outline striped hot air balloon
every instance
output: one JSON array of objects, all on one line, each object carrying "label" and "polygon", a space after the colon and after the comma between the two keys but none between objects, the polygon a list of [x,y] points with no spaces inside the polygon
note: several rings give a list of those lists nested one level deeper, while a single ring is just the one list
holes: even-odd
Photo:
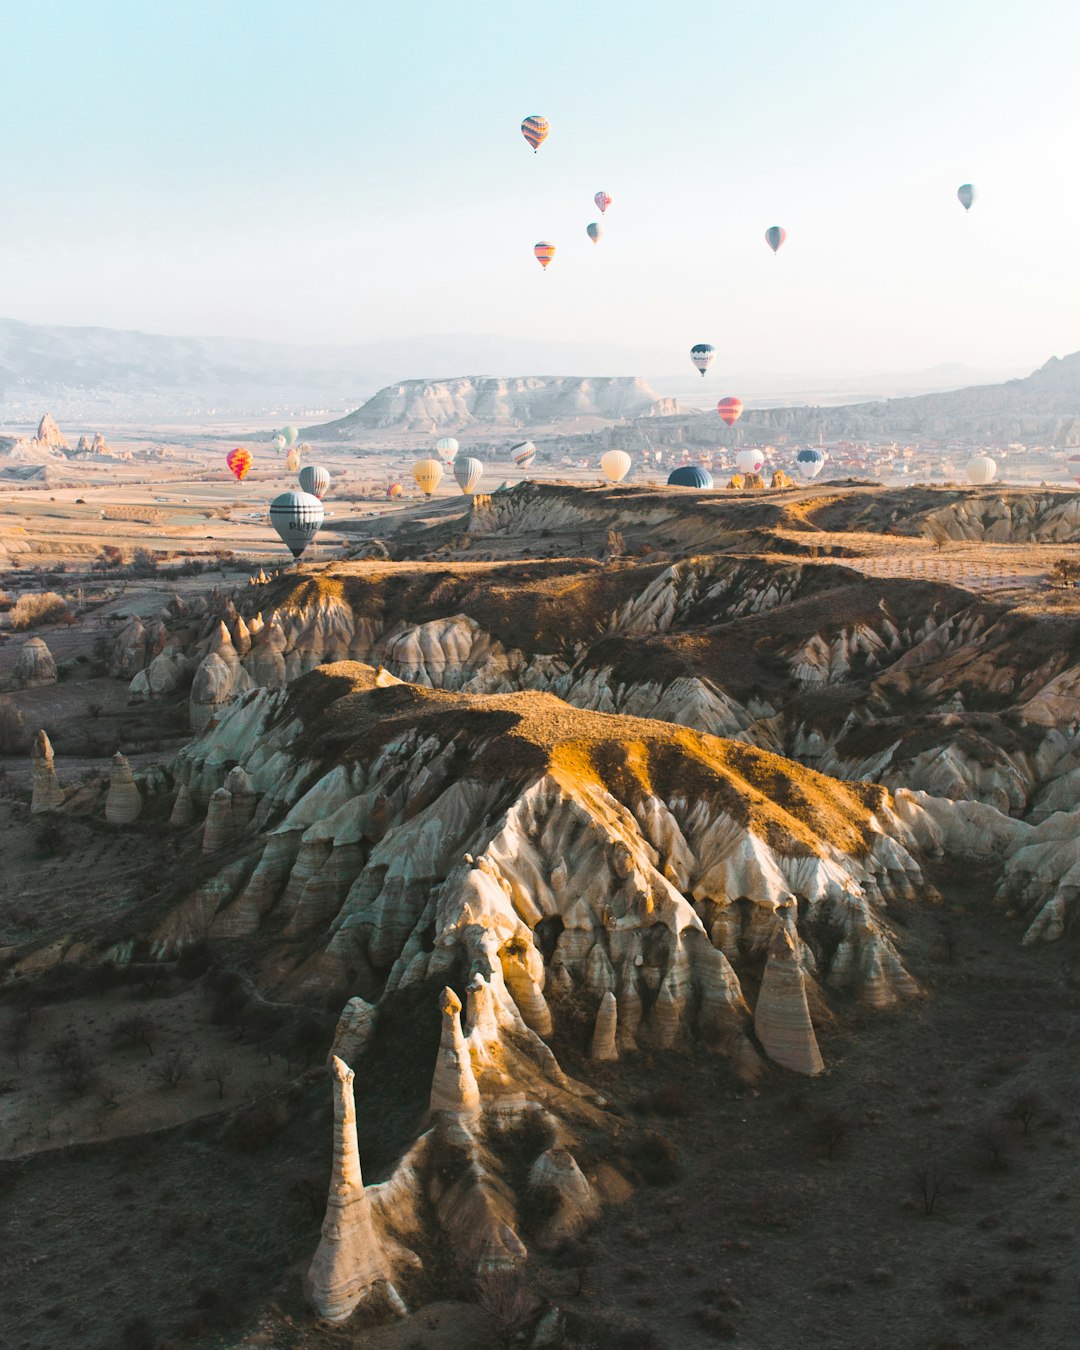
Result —
[{"label": "striped hot air balloon", "polygon": [[403,495],[403,485],[399,482],[394,482],[387,485],[386,494],[387,499],[395,500],[399,498]]},{"label": "striped hot air balloon", "polygon": [[316,497],[321,500],[325,497],[330,485],[331,478],[329,472],[324,466],[316,464],[309,464],[300,469],[299,476],[299,483],[302,490]]},{"label": "striped hot air balloon", "polygon": [[521,133],[536,153],[549,134],[550,125],[547,119],[540,115],[532,115],[525,118],[521,125]]},{"label": "striped hot air balloon", "polygon": [[242,481],[250,469],[252,462],[252,455],[248,450],[242,447],[237,447],[227,455],[226,460],[228,467],[238,481]]},{"label": "striped hot air balloon", "polygon": [[454,476],[464,495],[472,495],[483,474],[484,468],[482,462],[475,458],[462,456],[455,459],[453,467]]},{"label": "striped hot air balloon", "polygon": [[554,257],[556,250],[555,246],[551,242],[541,241],[534,246],[534,254],[543,269],[546,269]]},{"label": "striped hot air balloon", "polygon": [[787,235],[786,230],[779,226],[775,225],[768,228],[765,233],[765,238],[768,245],[775,254],[779,249],[786,239]]},{"label": "striped hot air balloon", "polygon": [[456,438],[450,437],[441,437],[437,439],[435,448],[437,453],[449,467],[459,450],[459,444]]},{"label": "striped hot air balloon", "polygon": [[602,214],[606,212],[607,208],[612,204],[612,196],[601,190],[596,193],[594,197],[594,202]]},{"label": "striped hot air balloon", "polygon": [[270,522],[295,558],[299,558],[314,538],[322,524],[324,515],[322,503],[315,497],[300,490],[290,490],[273,499],[269,510]]},{"label": "striped hot air balloon", "polygon": [[513,460],[520,468],[525,469],[529,468],[536,458],[537,448],[530,440],[513,446],[510,453]]},{"label": "striped hot air balloon", "polygon": [[820,473],[825,463],[825,454],[821,449],[814,447],[799,449],[796,455],[796,466],[801,476],[808,480],[812,479]]},{"label": "striped hot air balloon", "polygon": [[709,343],[698,343],[691,347],[690,356],[692,363],[704,378],[708,368],[715,356],[715,348]]},{"label": "striped hot air balloon", "polygon": [[730,396],[719,401],[717,408],[718,413],[722,420],[730,427],[738,420],[742,413],[743,409],[742,401],[736,397]]}]

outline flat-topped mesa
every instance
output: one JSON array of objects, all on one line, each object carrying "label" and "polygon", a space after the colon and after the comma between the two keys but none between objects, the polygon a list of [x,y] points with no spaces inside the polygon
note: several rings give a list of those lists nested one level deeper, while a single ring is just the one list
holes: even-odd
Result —
[{"label": "flat-topped mesa", "polygon": [[55,769],[53,748],[46,732],[42,729],[37,732],[31,750],[32,795],[30,812],[35,814],[59,809],[64,801],[64,794]]},{"label": "flat-topped mesa", "polygon": [[345,1321],[362,1302],[376,1296],[396,1310],[404,1312],[404,1306],[391,1281],[391,1262],[375,1225],[370,1197],[364,1187],[358,1146],[352,1069],[335,1055],[329,1068],[334,1090],[334,1145],[332,1171],[320,1243],[307,1275],[308,1295],[317,1313],[331,1322]]},{"label": "flat-topped mesa", "polygon": [[143,803],[141,793],[135,781],[130,765],[125,756],[118,752],[113,757],[108,791],[105,804],[105,818],[108,823],[114,825],[125,825],[134,822],[141,813]]}]

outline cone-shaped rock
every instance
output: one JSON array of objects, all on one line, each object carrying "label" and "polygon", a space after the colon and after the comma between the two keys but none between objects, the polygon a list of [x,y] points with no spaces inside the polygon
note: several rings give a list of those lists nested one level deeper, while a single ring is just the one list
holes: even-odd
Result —
[{"label": "cone-shaped rock", "polygon": [[118,752],[114,755],[110,776],[110,781],[105,806],[105,818],[111,825],[122,825],[135,821],[141,813],[142,799],[127,758]]},{"label": "cone-shaped rock", "polygon": [[334,1089],[334,1144],[333,1167],[320,1243],[307,1275],[310,1300],[319,1315],[333,1322],[345,1320],[374,1287],[388,1283],[387,1261],[373,1223],[370,1200],[364,1189],[358,1147],[352,1069],[336,1056],[329,1067]]},{"label": "cone-shaped rock", "polygon": [[754,1029],[769,1058],[782,1067],[807,1075],[822,1073],[824,1065],[817,1043],[807,1003],[804,974],[794,941],[785,927],[780,927],[773,939],[754,1016]]},{"label": "cone-shaped rock", "polygon": [[189,789],[186,784],[181,784],[178,789],[169,822],[173,827],[183,828],[192,824],[194,817],[193,806]]},{"label": "cone-shaped rock", "polygon": [[63,803],[64,795],[57,776],[54,763],[54,755],[50,740],[44,730],[39,730],[35,738],[31,752],[32,792],[31,813],[39,813],[58,809]]},{"label": "cone-shaped rock", "polygon": [[57,671],[54,659],[46,643],[40,638],[30,638],[19,650],[14,669],[14,680],[19,687],[34,687],[47,685],[57,682]]},{"label": "cone-shaped rock", "polygon": [[440,1002],[440,1010],[443,1015],[440,1045],[433,1077],[430,1101],[431,1110],[470,1114],[479,1110],[480,1096],[469,1053],[462,1030],[460,1018],[461,1002],[453,990],[445,987]]},{"label": "cone-shaped rock", "polygon": [[216,790],[210,797],[203,835],[202,850],[203,854],[215,851],[228,843],[233,831],[233,802],[232,795],[227,788],[223,787]]},{"label": "cone-shaped rock", "polygon": [[590,1057],[594,1060],[602,1062],[618,1061],[619,1055],[617,1044],[617,1001],[614,992],[608,991],[603,996],[597,1013],[590,1051]]}]

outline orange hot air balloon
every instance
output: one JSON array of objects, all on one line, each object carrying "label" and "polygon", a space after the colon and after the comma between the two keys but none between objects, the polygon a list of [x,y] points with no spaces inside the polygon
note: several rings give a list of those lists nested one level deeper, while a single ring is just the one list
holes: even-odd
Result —
[{"label": "orange hot air balloon", "polygon": [[741,415],[743,408],[741,400],[735,397],[726,397],[718,402],[717,409],[719,415],[729,427],[737,421]]},{"label": "orange hot air balloon", "polygon": [[252,455],[246,448],[238,447],[229,453],[226,459],[227,465],[238,481],[242,481],[250,469],[252,462]]},{"label": "orange hot air balloon", "polygon": [[549,242],[541,241],[534,246],[534,254],[537,259],[545,271],[555,255],[556,249],[554,245]]},{"label": "orange hot air balloon", "polygon": [[525,118],[521,125],[521,132],[536,154],[541,144],[546,140],[550,130],[550,125],[547,119],[539,115],[532,115]]},{"label": "orange hot air balloon", "polygon": [[297,472],[300,465],[300,455],[296,446],[289,448],[286,458],[287,468],[292,472]]},{"label": "orange hot air balloon", "polygon": [[393,482],[386,488],[386,497],[389,499],[397,499],[401,497],[403,493],[403,488],[401,483],[397,482]]}]

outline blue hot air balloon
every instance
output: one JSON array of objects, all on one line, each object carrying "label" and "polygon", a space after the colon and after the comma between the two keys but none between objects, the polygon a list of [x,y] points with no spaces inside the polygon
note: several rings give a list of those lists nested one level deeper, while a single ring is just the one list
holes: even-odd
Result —
[{"label": "blue hot air balloon", "polygon": [[672,471],[667,481],[669,485],[680,486],[701,489],[713,489],[714,481],[710,473],[698,465],[684,465]]},{"label": "blue hot air balloon", "polygon": [[808,480],[812,479],[819,474],[825,463],[825,455],[821,449],[811,447],[798,450],[796,457],[796,466],[801,476]]}]

